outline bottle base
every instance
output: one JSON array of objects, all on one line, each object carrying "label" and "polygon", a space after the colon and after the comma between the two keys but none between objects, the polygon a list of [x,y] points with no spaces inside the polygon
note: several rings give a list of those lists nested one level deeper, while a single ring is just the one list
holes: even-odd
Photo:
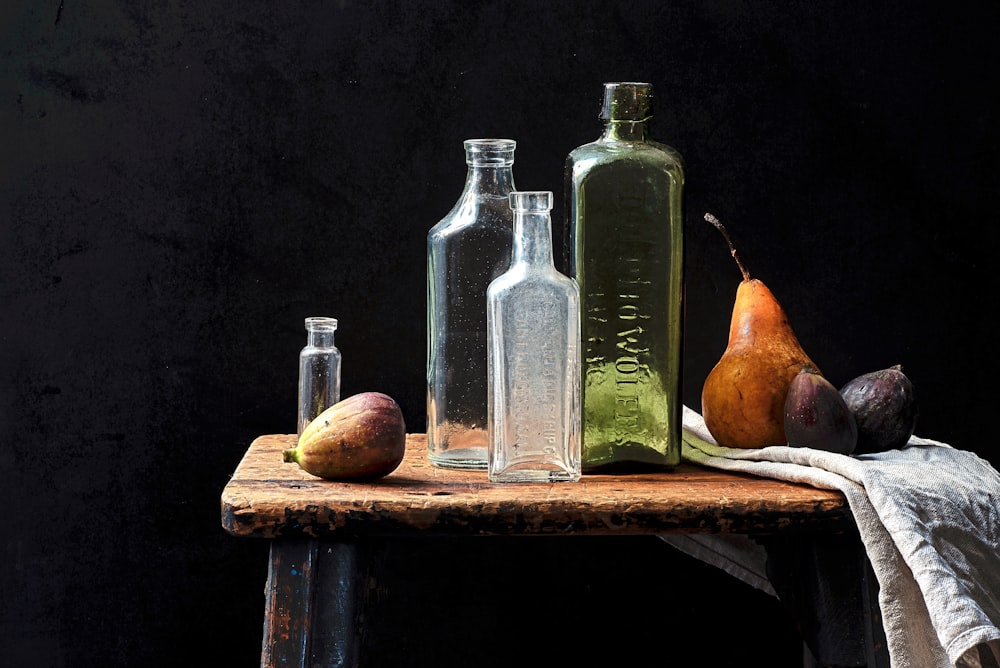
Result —
[{"label": "bottle base", "polygon": [[472,447],[474,448],[450,449],[443,453],[430,454],[429,459],[433,466],[448,469],[471,470],[487,470],[488,466],[486,448]]},{"label": "bottle base", "polygon": [[580,473],[561,470],[557,471],[539,470],[514,470],[495,474],[490,473],[489,478],[489,482],[500,483],[540,483],[563,482],[576,482],[580,480]]},{"label": "bottle base", "polygon": [[[581,465],[583,473],[638,473],[671,471],[681,463],[681,449],[677,447],[656,448],[633,442],[622,444],[599,441],[597,445],[584,443]],[[680,443],[679,435],[675,442]]]},{"label": "bottle base", "polygon": [[617,461],[594,464],[588,463],[583,464],[582,469],[584,474],[599,474],[618,475],[652,473],[670,473],[677,469],[680,464],[625,461]]}]

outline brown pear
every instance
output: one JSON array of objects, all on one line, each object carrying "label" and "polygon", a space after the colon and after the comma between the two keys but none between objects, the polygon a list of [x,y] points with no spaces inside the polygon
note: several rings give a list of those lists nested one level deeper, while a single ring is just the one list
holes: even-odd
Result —
[{"label": "brown pear", "polygon": [[724,236],[743,276],[735,297],[727,347],[718,362],[706,377],[702,392],[702,412],[707,428],[719,445],[737,448],[751,448],[787,444],[784,426],[784,407],[789,385],[802,369],[808,367],[819,373],[818,368],[804,351],[789,323],[786,313],[770,289],[760,279],[752,278],[740,259],[726,230],[714,216],[706,214],[705,219],[716,227]]}]

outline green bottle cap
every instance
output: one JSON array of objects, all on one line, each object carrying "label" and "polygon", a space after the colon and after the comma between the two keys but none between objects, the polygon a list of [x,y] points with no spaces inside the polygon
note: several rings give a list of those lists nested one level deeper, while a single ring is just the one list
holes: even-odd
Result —
[{"label": "green bottle cap", "polygon": [[639,121],[644,120],[652,116],[652,85],[648,83],[632,82],[613,82],[604,84],[604,94],[600,117],[604,120],[630,120]]}]

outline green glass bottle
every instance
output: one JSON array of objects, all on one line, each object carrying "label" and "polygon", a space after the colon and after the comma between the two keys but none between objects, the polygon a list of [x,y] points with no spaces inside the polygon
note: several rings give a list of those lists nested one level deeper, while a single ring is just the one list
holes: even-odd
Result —
[{"label": "green glass bottle", "polygon": [[565,266],[580,287],[582,336],[582,407],[583,423],[582,468],[584,472],[671,469],[680,462],[682,418],[682,366],[684,277],[683,216],[684,164],[677,150],[649,138],[649,122],[652,115],[652,87],[649,83],[623,82],[605,84],[600,116],[604,130],[597,140],[572,150],[565,163]]}]

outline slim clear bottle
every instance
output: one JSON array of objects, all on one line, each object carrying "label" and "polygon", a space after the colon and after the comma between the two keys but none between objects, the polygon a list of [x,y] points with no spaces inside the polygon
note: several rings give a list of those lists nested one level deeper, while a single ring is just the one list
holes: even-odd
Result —
[{"label": "slim clear bottle", "polygon": [[326,317],[307,317],[304,322],[307,335],[307,345],[300,351],[299,360],[298,404],[297,434],[301,435],[305,427],[320,413],[340,400],[341,366],[341,354],[333,342],[338,323],[337,319]]},{"label": "slim clear bottle", "polygon": [[516,143],[508,139],[471,139],[464,142],[468,170],[463,192],[450,212],[429,231],[427,243],[427,417],[428,455],[432,464],[445,468],[485,470],[487,466],[487,352],[486,291],[491,281],[508,269],[511,259],[513,216],[507,197],[514,189],[512,168]]},{"label": "slim clear bottle", "polygon": [[568,155],[565,166],[566,266],[580,287],[582,308],[583,384],[583,471],[671,468],[680,462],[682,415],[682,361],[684,270],[682,216],[685,173],[682,158],[675,149],[650,139],[649,122],[652,115],[652,86],[646,82],[605,83],[600,115],[604,130],[597,140],[579,147]]},{"label": "slim clear bottle", "polygon": [[514,213],[514,242],[510,269],[491,283],[487,295],[487,312],[489,356],[489,435],[488,477],[491,482],[539,482],[578,481],[581,476],[580,411],[580,316],[579,293],[575,282],[557,271],[553,265],[551,230],[552,193],[545,191],[512,192],[509,203]]}]

